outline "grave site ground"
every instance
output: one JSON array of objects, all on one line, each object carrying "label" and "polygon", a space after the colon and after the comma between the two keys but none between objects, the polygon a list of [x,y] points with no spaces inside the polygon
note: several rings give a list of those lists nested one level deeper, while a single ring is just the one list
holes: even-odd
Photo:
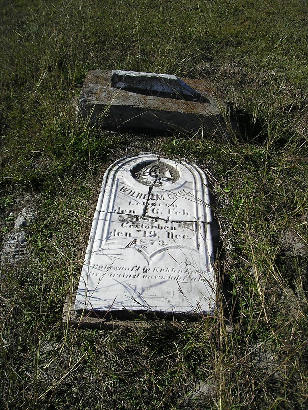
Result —
[{"label": "grave site ground", "polygon": [[[308,4],[299,0],[221,1],[178,0],[76,1],[0,0],[0,35],[1,225],[1,250],[20,228],[23,233],[23,254],[14,259],[9,252],[2,252],[0,284],[0,407],[6,409],[216,409],[303,409],[308,407],[308,349],[307,208],[308,48]],[[218,277],[218,306],[214,318],[202,318],[198,321],[143,320],[147,326],[118,326],[113,329],[76,329],[62,323],[62,310],[66,295],[76,289],[100,185],[105,170],[116,158],[153,151],[171,159],[184,159],[196,163],[205,171],[211,185],[212,205],[219,227],[215,269]],[[179,76],[203,79],[211,83],[218,98],[229,106],[224,115],[229,128],[228,136],[214,138],[200,131],[192,135],[154,135],[145,133],[115,132],[93,127],[86,121],[76,117],[74,102],[87,72],[93,69],[118,69],[175,74]],[[20,222],[22,210],[27,215],[25,224]]]}]

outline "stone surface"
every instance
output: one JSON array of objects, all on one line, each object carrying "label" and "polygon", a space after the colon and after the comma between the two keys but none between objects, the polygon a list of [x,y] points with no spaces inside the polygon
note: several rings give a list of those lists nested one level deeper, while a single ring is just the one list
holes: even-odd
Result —
[{"label": "stone surface", "polygon": [[206,177],[200,169],[184,162],[174,162],[149,153],[135,157],[119,160],[109,168],[105,175],[95,213],[84,263],[75,302],[75,311],[116,312],[130,311],[176,313],[212,313],[215,306],[215,291],[216,287],[213,269],[213,253],[211,233],[211,215]]},{"label": "stone surface", "polygon": [[119,129],[128,128],[141,130],[146,129],[154,130],[158,132],[167,132],[176,130],[185,134],[195,132],[202,129],[204,133],[214,135],[216,134],[220,136],[225,134],[225,126],[221,115],[221,111],[213,97],[213,93],[205,86],[204,81],[187,79],[181,80],[176,77],[164,74],[140,73],[128,72],[124,75],[122,71],[106,72],[97,70],[89,72],[85,80],[78,105],[81,116],[89,119],[91,123],[99,124],[107,128]]},{"label": "stone surface", "polygon": [[32,208],[28,207],[24,207],[18,215],[15,221],[14,228],[4,239],[3,246],[1,252],[1,262],[6,263],[12,263],[20,261],[24,256],[26,251],[27,241],[27,236],[24,228],[30,224],[34,218],[34,212]]},{"label": "stone surface", "polygon": [[281,240],[282,246],[287,256],[302,256],[300,257],[308,256],[308,248],[307,241],[305,244],[305,240],[297,233],[291,230],[287,230],[289,231],[284,232],[281,238]]},{"label": "stone surface", "polygon": [[130,71],[114,70],[111,76],[111,86],[115,88],[147,95],[156,95],[160,97],[179,99],[190,101],[203,101],[209,103],[209,100],[199,92],[191,87],[182,80],[173,75],[139,72]]},{"label": "stone surface", "polygon": [[34,213],[32,208],[26,207],[21,210],[21,211],[18,215],[15,221],[14,229],[17,230],[27,226],[33,221],[34,217]]}]

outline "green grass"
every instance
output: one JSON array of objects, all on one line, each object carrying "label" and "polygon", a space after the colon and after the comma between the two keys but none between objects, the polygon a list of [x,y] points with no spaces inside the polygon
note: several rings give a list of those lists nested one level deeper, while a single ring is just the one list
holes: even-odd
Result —
[{"label": "green grass", "polygon": [[[3,238],[12,230],[16,216],[28,201],[36,211],[35,220],[27,229],[29,247],[26,259],[15,265],[3,265],[0,283],[0,408],[93,409],[236,409],[240,408],[303,409],[308,406],[308,308],[307,253],[299,253],[286,245],[285,235],[289,232],[293,240],[307,245],[307,183],[308,179],[307,152],[307,67],[308,7],[306,2],[298,0],[246,1],[235,0],[187,1],[181,0],[65,1],[17,0],[13,2],[2,0],[0,4],[0,54],[1,215],[0,231]],[[214,200],[213,209],[220,226],[221,245],[217,255],[218,292],[220,303],[215,318],[194,323],[158,321],[145,328],[117,328],[113,330],[76,330],[61,324],[62,309],[66,295],[77,283],[100,185],[105,170],[117,157],[153,150],[171,158],[184,158],[196,162],[207,172]],[[135,70],[172,73],[211,81],[218,97],[233,104],[234,110],[241,113],[239,131],[220,141],[198,134],[192,137],[132,135],[91,128],[86,121],[76,121],[73,100],[78,94],[87,71],[95,68]]]}]

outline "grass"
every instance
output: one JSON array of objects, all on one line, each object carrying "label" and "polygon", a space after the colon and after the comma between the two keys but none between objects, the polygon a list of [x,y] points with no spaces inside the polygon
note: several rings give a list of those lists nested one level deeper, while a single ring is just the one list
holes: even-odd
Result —
[{"label": "grass", "polygon": [[[48,409],[77,408],[84,409],[186,409],[228,408],[307,409],[308,357],[307,251],[299,253],[294,244],[307,246],[307,90],[307,64],[308,6],[304,0],[263,0],[161,1],[137,0],[117,1],[62,1],[20,0],[13,2],[1,0],[0,55],[1,212],[3,217],[0,226],[3,241],[12,230],[17,215],[28,202],[35,210],[35,221],[27,227],[28,247],[26,259],[14,265],[2,264],[1,282],[0,343],[1,409]],[[145,328],[117,328],[113,330],[77,330],[61,325],[63,302],[71,287],[77,283],[101,179],[107,166],[118,157],[153,150],[171,158],[184,158],[196,162],[207,172],[214,200],[213,208],[220,227],[220,246],[218,250],[216,271],[220,280],[218,293],[221,304],[214,319],[194,323],[158,321]],[[163,72],[206,79],[212,82],[218,96],[231,103],[237,116],[238,130],[225,141],[198,134],[192,137],[135,135],[90,128],[86,121],[76,121],[73,100],[78,95],[87,70],[98,68]]]}]

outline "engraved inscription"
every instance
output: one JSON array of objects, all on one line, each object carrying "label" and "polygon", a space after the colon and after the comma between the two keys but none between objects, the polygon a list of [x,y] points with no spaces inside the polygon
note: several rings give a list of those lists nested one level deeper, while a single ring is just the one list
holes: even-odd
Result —
[{"label": "engraved inscription", "polygon": [[90,266],[90,268],[93,269],[93,276],[100,276],[103,271],[106,274],[111,277],[115,277],[153,279],[173,280],[181,282],[190,281],[198,281],[206,275],[206,271],[198,270],[195,271],[172,268],[164,267],[158,267],[150,268],[145,266],[135,265],[129,268],[123,265],[122,266],[106,264],[104,265],[95,264]]},{"label": "engraved inscription", "polygon": [[[163,194],[159,193],[150,193],[150,199],[152,200],[161,201],[165,201],[169,199],[176,200],[180,199],[184,199],[190,202],[196,202],[203,205],[208,205],[202,198],[194,196],[192,192],[186,189],[181,189],[176,192],[167,192]],[[120,192],[126,195],[136,199],[141,199],[146,200],[148,197],[148,193],[142,193],[135,189],[122,185],[120,189]]]}]

